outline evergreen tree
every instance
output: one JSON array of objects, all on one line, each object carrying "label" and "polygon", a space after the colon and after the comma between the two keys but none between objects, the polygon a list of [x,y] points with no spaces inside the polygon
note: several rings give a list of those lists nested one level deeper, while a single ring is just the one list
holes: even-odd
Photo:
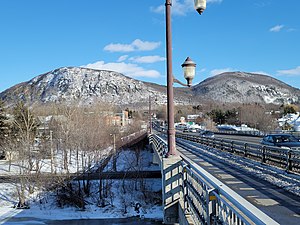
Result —
[{"label": "evergreen tree", "polygon": [[299,108],[295,105],[291,104],[289,105],[287,105],[283,107],[284,112],[283,113],[284,115],[291,114],[296,114],[298,109]]},{"label": "evergreen tree", "polygon": [[224,124],[225,122],[225,113],[220,109],[214,109],[209,113],[208,114],[215,123],[220,124]]}]

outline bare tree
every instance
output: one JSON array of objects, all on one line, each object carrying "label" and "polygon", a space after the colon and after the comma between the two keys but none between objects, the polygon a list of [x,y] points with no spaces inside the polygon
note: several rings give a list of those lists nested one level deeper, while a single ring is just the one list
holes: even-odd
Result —
[{"label": "bare tree", "polygon": [[26,180],[26,176],[33,170],[33,162],[34,158],[33,155],[34,147],[34,143],[36,135],[37,125],[36,121],[30,109],[21,102],[20,102],[13,108],[13,116],[14,116],[11,134],[12,142],[18,151],[19,164],[20,184],[17,188],[17,192],[19,197],[18,207],[26,207],[26,202],[25,204],[26,199],[25,194],[26,184],[28,187],[30,192],[33,192],[33,187],[31,183]]},{"label": "bare tree", "polygon": [[241,123],[248,124],[247,125],[260,130],[265,131],[269,131],[274,130],[276,126],[276,122],[272,115],[266,111],[266,109],[262,106],[258,104],[247,104],[242,106],[238,109],[239,117]]}]

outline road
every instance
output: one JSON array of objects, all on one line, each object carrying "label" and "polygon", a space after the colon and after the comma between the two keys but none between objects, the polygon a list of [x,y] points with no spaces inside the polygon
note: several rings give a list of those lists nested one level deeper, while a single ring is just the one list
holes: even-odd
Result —
[{"label": "road", "polygon": [[[256,144],[260,144],[262,137],[248,136],[243,135],[219,134],[214,134],[215,138],[225,139],[229,140],[245,142],[250,143]],[[176,132],[181,133],[187,134],[190,135],[200,135],[199,133],[185,132],[179,131],[181,130],[176,130]]]},{"label": "road", "polygon": [[181,147],[177,143],[177,149],[183,154],[191,160],[195,162],[218,179],[228,186],[240,195],[279,223],[282,224],[300,224],[300,196],[292,194],[266,181],[260,179],[252,174],[245,172],[245,170],[239,169],[236,165],[232,164],[224,163],[224,161],[220,161],[210,153],[208,154],[199,147],[190,146],[189,148],[185,149]]},{"label": "road", "polygon": [[262,138],[260,137],[247,136],[237,135],[231,135],[219,134],[215,134],[216,139],[217,138],[221,138],[235,141],[248,142],[246,143],[260,144],[260,142]]}]

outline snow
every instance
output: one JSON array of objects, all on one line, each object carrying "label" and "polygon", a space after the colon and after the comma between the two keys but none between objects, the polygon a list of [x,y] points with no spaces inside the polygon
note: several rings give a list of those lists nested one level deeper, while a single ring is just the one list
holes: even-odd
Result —
[{"label": "snow", "polygon": [[223,131],[223,130],[227,131],[225,130],[232,131],[258,131],[257,129],[249,127],[245,124],[243,124],[240,126],[225,124],[220,124],[222,125],[217,125],[217,129]]},{"label": "snow", "polygon": [[[163,210],[161,205],[149,200],[152,198],[151,194],[161,196],[161,179],[145,179],[145,185],[149,191],[145,196],[142,191],[136,190],[133,182],[127,180],[125,186],[127,190],[123,193],[122,180],[112,180],[112,189],[110,198],[107,198],[104,207],[99,207],[96,203],[98,187],[98,181],[92,181],[91,196],[85,200],[91,203],[87,205],[84,211],[74,207],[70,207],[58,208],[56,202],[55,193],[46,193],[40,192],[29,196],[30,202],[30,209],[19,210],[12,207],[17,203],[16,184],[12,183],[0,183],[0,224],[5,223],[10,217],[19,218],[36,218],[48,220],[88,219],[124,218],[137,216],[141,218],[162,219],[163,215]],[[204,154],[215,160],[219,160],[234,165],[238,168],[278,186],[290,192],[300,196],[300,176],[295,174],[290,174],[281,169],[262,164],[246,158],[235,156],[231,154],[207,147],[199,147]],[[125,150],[120,152],[117,158],[117,171],[136,171],[136,151]],[[142,151],[140,155],[140,163],[138,167],[144,170],[159,170],[158,166],[151,163],[152,155],[149,151]],[[18,174],[18,167],[14,164],[11,169],[12,172],[8,172],[8,162],[2,160],[0,163],[0,174],[5,175],[10,173],[14,174]],[[70,166],[70,170],[75,172],[77,164],[74,161]],[[49,164],[45,159],[44,166],[44,172],[50,169]],[[110,171],[112,168],[112,161],[110,161],[104,171]],[[137,204],[141,204],[140,209],[136,209]],[[110,148],[105,151],[108,153],[112,150]],[[113,204],[109,204],[112,198]],[[126,204],[126,214],[124,209]]]},{"label": "snow", "polygon": [[300,131],[300,112],[296,112],[298,113],[293,114],[295,113],[290,113],[285,115],[281,118],[278,119],[279,126],[283,127],[286,123],[291,125],[293,127],[294,131]]},{"label": "snow", "polygon": [[[133,102],[138,102],[142,99],[146,102],[149,90],[145,84],[140,81],[129,78],[115,72],[94,70],[86,68],[66,67],[49,72],[38,79],[33,79],[30,83],[36,83],[39,89],[43,90],[43,92],[48,94],[41,96],[43,101],[54,101],[61,98],[67,101],[72,101],[75,99],[79,99],[83,101],[89,101],[93,98],[101,99],[106,98],[111,102],[114,101],[126,101],[126,103]],[[124,99],[119,100],[121,95]]]},{"label": "snow", "polygon": [[270,104],[276,102],[277,98],[278,97],[268,96],[263,96],[263,99],[266,104]]},{"label": "snow", "polygon": [[[99,181],[92,181],[91,196],[85,200],[92,204],[87,204],[85,210],[81,212],[78,208],[72,207],[58,208],[56,202],[55,193],[50,192],[46,193],[40,192],[29,196],[30,208],[24,210],[12,208],[18,201],[16,193],[16,184],[12,183],[0,183],[0,224],[5,223],[10,217],[19,218],[35,218],[49,220],[86,219],[86,218],[93,219],[122,218],[137,216],[141,218],[149,218],[162,220],[163,212],[161,204],[157,204],[149,200],[152,195],[161,196],[161,179],[144,179],[145,189],[150,191],[147,194],[149,199],[145,198],[145,194],[139,190],[135,191],[134,181],[127,179],[125,184],[126,190],[124,194],[121,180],[110,180],[112,183],[111,199],[113,199],[113,205],[109,204],[110,199],[106,199],[106,203],[105,207],[97,207],[96,200],[98,196]],[[125,150],[119,153],[117,160],[117,170],[133,171],[137,169],[136,164],[134,151]],[[139,168],[145,170],[159,170],[159,166],[151,164],[152,158],[152,154],[148,151],[142,150],[140,156],[140,161]],[[11,172],[8,172],[8,162],[2,160],[0,163],[0,175],[14,174],[18,174],[18,166],[14,164],[11,168]],[[70,170],[75,172],[77,168],[75,162],[70,165]],[[109,171],[113,166],[111,161],[104,170]],[[50,166],[44,166],[44,172],[50,170]],[[142,206],[138,209],[136,208],[137,204]],[[127,213],[125,213],[124,208],[126,204]],[[44,165],[50,164],[45,160]]]}]

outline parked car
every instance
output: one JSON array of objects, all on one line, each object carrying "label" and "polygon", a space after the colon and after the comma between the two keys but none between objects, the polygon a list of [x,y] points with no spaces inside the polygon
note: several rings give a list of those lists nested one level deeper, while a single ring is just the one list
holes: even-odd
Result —
[{"label": "parked car", "polygon": [[261,144],[271,146],[281,147],[290,148],[299,148],[300,150],[300,140],[298,139],[294,136],[290,134],[270,134],[268,135],[267,135],[262,139]]},{"label": "parked car", "polygon": [[201,130],[200,132],[200,136],[205,137],[209,137],[213,138],[214,137],[214,133],[212,131],[204,130],[205,131]]}]

